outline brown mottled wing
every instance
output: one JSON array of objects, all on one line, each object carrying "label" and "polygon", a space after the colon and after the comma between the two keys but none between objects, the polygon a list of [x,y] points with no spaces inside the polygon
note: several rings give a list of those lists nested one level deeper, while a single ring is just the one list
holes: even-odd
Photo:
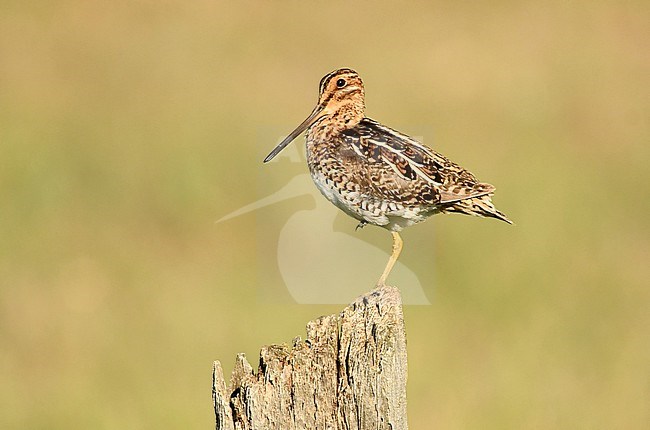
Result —
[{"label": "brown mottled wing", "polygon": [[394,172],[400,180],[402,188],[407,187],[412,191],[423,190],[419,197],[424,198],[432,204],[443,204],[490,194],[495,190],[491,184],[480,183],[472,174],[426,146],[408,136],[380,124],[365,117],[358,126],[343,132],[345,142],[349,144],[357,155],[370,164],[380,164]]}]

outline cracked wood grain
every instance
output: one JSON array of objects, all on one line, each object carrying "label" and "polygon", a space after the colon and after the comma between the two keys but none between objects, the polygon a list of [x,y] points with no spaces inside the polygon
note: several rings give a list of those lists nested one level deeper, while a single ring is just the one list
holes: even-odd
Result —
[{"label": "cracked wood grain", "polygon": [[406,339],[400,295],[397,287],[380,287],[362,296],[338,314],[321,317],[308,323],[306,340],[296,338],[291,348],[286,345],[268,345],[261,349],[258,369],[256,373],[243,354],[238,354],[229,387],[227,389],[220,363],[216,360],[213,371],[213,401],[217,430],[312,430],[407,430],[406,405],[407,358]]}]

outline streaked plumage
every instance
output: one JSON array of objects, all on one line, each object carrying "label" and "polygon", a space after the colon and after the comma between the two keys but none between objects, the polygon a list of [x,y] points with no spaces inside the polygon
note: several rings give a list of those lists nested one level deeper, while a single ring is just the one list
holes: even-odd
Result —
[{"label": "streaked plumage", "polygon": [[307,162],[314,182],[324,196],[347,214],[359,221],[359,227],[369,224],[383,227],[393,232],[394,250],[391,260],[380,280],[380,284],[384,282],[401,249],[401,240],[397,232],[434,214],[451,212],[499,219],[511,223],[508,218],[494,207],[491,197],[495,189],[492,185],[479,182],[473,174],[412,138],[364,116],[365,98],[363,83],[357,73],[350,69],[339,69],[325,76],[320,83],[318,104],[309,117],[267,156],[266,163],[307,128]]}]

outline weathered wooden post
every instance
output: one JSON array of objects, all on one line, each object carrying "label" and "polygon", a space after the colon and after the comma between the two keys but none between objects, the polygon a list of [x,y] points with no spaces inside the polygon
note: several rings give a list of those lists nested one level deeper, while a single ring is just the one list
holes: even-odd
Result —
[{"label": "weathered wooden post", "polygon": [[295,338],[292,349],[285,345],[272,345],[261,348],[258,372],[255,373],[243,354],[238,354],[228,390],[219,361],[214,362],[213,381],[213,398],[217,430],[390,430],[407,430],[406,397],[407,363],[406,340],[400,294],[396,287],[380,287],[359,298],[337,315],[323,316],[307,324],[307,339]]}]

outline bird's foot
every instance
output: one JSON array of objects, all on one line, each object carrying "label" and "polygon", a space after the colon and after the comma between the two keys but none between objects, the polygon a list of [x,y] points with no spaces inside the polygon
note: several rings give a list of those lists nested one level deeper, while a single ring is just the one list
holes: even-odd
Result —
[{"label": "bird's foot", "polygon": [[368,222],[364,220],[362,222],[361,220],[357,226],[356,225],[355,231],[356,231],[361,228],[362,230],[368,223]]}]

